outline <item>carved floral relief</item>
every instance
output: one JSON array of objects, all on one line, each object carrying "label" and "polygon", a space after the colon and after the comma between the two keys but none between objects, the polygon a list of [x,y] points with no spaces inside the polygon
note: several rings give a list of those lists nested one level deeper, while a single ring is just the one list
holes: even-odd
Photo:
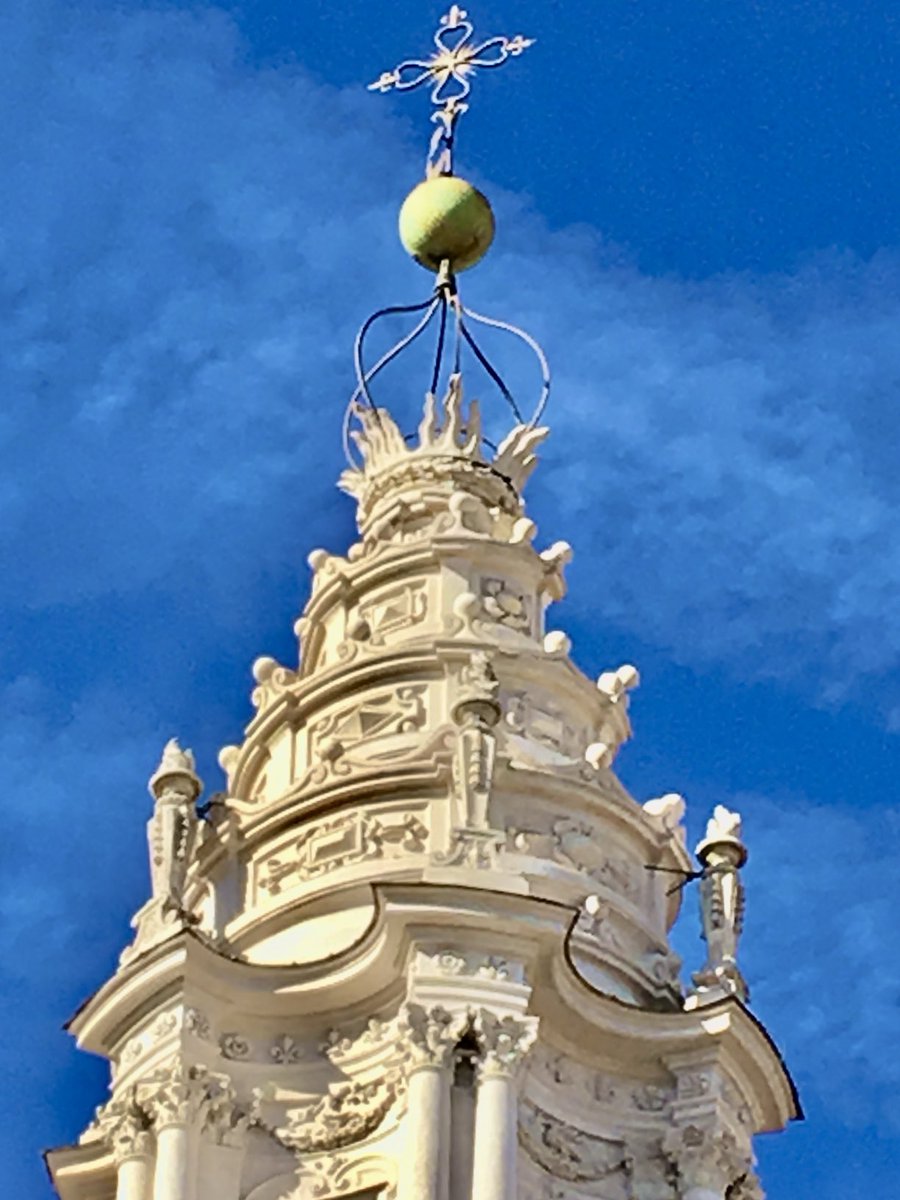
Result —
[{"label": "carved floral relief", "polygon": [[520,1107],[519,1139],[521,1145],[528,1156],[554,1179],[579,1184],[607,1181],[617,1176],[625,1185],[630,1171],[629,1160],[622,1142],[590,1133],[557,1118],[527,1099]]}]

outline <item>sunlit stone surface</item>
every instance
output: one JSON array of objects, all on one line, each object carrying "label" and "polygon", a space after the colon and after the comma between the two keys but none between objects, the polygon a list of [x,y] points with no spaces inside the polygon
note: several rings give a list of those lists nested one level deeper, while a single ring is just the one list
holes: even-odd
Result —
[{"label": "sunlit stone surface", "polygon": [[51,1172],[62,1200],[309,1200],[350,1195],[387,1200],[748,1200],[763,1195],[753,1171],[753,1135],[782,1128],[796,1111],[792,1087],[774,1047],[741,1002],[747,990],[736,961],[742,902],[739,870],[746,856],[737,815],[718,809],[700,851],[707,963],[686,997],[667,935],[681,898],[671,881],[696,866],[685,849],[680,795],[636,803],[614,775],[615,757],[631,732],[627,707],[638,673],[628,665],[589,680],[572,664],[566,635],[546,628],[546,608],[564,594],[569,545],[557,540],[542,551],[520,495],[546,431],[519,425],[492,456],[485,456],[477,420],[454,377],[444,398],[428,397],[417,437],[407,443],[386,411],[361,413],[360,462],[340,483],[358,504],[360,540],[343,555],[313,551],[311,596],[296,626],[301,653],[290,668],[260,657],[245,740],[220,754],[225,789],[196,815],[202,786],[191,754],[170,742],[149,784],[154,808],[148,829],[153,889],[116,973],[77,1014],[70,1026],[80,1046],[111,1061],[111,1096],[76,1146],[50,1152]]}]

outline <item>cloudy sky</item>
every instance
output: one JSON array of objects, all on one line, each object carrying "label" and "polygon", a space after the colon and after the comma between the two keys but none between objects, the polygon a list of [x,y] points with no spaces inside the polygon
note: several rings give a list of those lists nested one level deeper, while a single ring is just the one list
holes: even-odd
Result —
[{"label": "cloudy sky", "polygon": [[[900,409],[900,13],[888,0],[487,0],[472,11],[483,31],[536,34],[539,43],[511,67],[483,78],[462,134],[459,163],[490,193],[500,224],[495,250],[465,282],[469,303],[526,325],[542,339],[554,363],[553,435],[529,499],[544,538],[574,543],[570,596],[554,614],[589,673],[634,660],[644,680],[632,707],[637,736],[619,763],[637,797],[683,791],[695,833],[715,802],[740,806],[752,855],[744,959],[757,1010],[781,1045],[799,1083],[809,1120],[759,1149],[770,1200],[830,1200],[895,1194],[900,1140],[900,928],[896,915],[900,842],[900,542],[898,536]],[[373,97],[362,86],[401,57],[425,49],[440,8],[417,0],[241,0],[219,5],[102,0],[7,0],[0,10],[0,548],[0,754],[7,776],[0,898],[8,1112],[0,1127],[7,1192],[26,1200],[49,1196],[38,1149],[73,1139],[105,1092],[104,1066],[74,1053],[59,1025],[112,968],[145,891],[146,778],[170,735],[196,748],[203,776],[217,787],[216,748],[237,740],[248,714],[249,664],[262,652],[289,659],[312,547],[347,545],[353,511],[334,489],[354,330],[373,307],[425,297],[429,281],[396,244],[396,207],[420,174],[428,128],[426,99]],[[692,896],[677,936],[691,966],[701,956]]]}]

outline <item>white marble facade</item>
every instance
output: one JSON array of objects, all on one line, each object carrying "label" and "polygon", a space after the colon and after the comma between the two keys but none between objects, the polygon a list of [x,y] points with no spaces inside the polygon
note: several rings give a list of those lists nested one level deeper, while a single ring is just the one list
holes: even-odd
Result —
[{"label": "white marble facade", "polygon": [[170,742],[150,783],[155,808],[148,827],[153,891],[117,970],[70,1023],[79,1045],[111,1061],[111,1095],[76,1145],[50,1151],[48,1162],[61,1200],[508,1200],[742,1200],[763,1196],[753,1168],[753,1135],[780,1129],[797,1113],[792,1085],[768,1036],[748,1011],[736,954],[743,899],[739,871],[746,856],[735,814],[718,811],[699,850],[708,961],[686,996],[667,935],[680,903],[671,872],[690,871],[677,794],[639,805],[613,774],[616,755],[631,733],[627,705],[638,674],[627,665],[591,681],[571,661],[566,634],[545,628],[546,607],[565,593],[566,542],[539,549],[520,494],[546,430],[519,426],[487,461],[476,422],[455,378],[445,398],[427,401],[417,443],[408,446],[387,413],[360,412],[360,468],[346,472],[340,485],[357,500],[360,538],[345,555],[313,552],[311,597],[296,625],[300,665],[254,664],[253,716],[242,744],[221,751],[225,789],[205,799],[191,754]]}]

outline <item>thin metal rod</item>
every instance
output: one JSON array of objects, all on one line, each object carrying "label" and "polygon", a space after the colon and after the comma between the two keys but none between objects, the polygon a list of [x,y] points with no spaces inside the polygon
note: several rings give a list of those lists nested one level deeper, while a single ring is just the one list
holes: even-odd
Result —
[{"label": "thin metal rod", "polygon": [[446,329],[448,304],[445,294],[442,290],[439,294],[441,305],[441,312],[438,339],[431,384],[431,393],[436,394],[438,389],[443,358]]},{"label": "thin metal rod", "polygon": [[461,332],[461,305],[457,297],[454,307],[455,320],[454,325],[454,364],[453,368],[454,374],[460,375],[461,369],[461,347],[462,343]]},{"label": "thin metal rod", "polygon": [[476,313],[468,308],[463,308],[465,315],[478,323],[510,333],[516,336],[526,343],[532,350],[537,358],[540,366],[542,381],[541,394],[536,408],[528,424],[534,426],[539,422],[545,409],[550,392],[551,382],[550,368],[545,353],[537,341],[523,330],[509,323],[505,322]]},{"label": "thin metal rod", "polygon": [[[368,384],[385,366],[422,333],[431,320],[440,303],[440,296],[434,296],[421,304],[412,306],[396,306],[380,310],[369,318],[358,333],[354,349],[354,361],[358,384],[345,410],[342,432],[342,439],[345,456],[350,463],[358,464],[350,436],[350,427],[358,399],[361,395],[380,421],[378,410],[368,390]],[[426,313],[413,330],[385,353],[369,371],[364,372],[362,364],[362,350],[365,336],[374,321],[383,316],[420,311],[427,307]]]},{"label": "thin metal rod", "polygon": [[515,400],[504,381],[482,351],[466,327],[461,317],[460,320],[460,329],[463,337],[469,345],[482,365],[496,384],[512,410],[517,420],[522,424],[523,418]]},{"label": "thin metal rod", "polygon": [[[350,399],[351,406],[361,394],[371,408],[376,408],[367,388],[368,382],[376,376],[387,363],[416,338],[426,328],[439,304],[439,297],[432,297],[422,303],[409,306],[395,306],[384,308],[371,315],[359,330],[354,345],[354,363],[357,379],[357,387]],[[385,316],[418,312],[428,308],[425,316],[413,330],[382,356],[375,365],[367,372],[363,369],[362,355],[365,338],[374,322]]]}]

